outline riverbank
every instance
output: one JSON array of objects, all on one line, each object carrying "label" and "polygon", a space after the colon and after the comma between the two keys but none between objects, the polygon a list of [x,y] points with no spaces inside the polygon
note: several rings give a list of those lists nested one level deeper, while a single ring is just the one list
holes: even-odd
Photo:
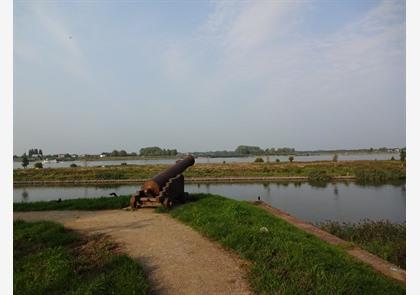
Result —
[{"label": "riverbank", "polygon": [[61,225],[50,221],[26,222],[20,220],[13,223],[13,247],[14,251],[13,276],[14,294],[106,294],[149,294],[149,284],[141,267],[129,257],[120,253],[118,246],[105,235],[84,236],[79,233],[66,229]]},{"label": "riverbank", "polygon": [[[343,162],[322,161],[318,162],[272,163],[241,163],[219,164],[196,164],[185,171],[184,175],[189,182],[222,182],[245,181],[289,181],[293,180],[304,181],[310,181],[353,180],[368,183],[377,183],[405,179],[405,163],[398,161],[347,161]],[[131,165],[96,167],[91,167],[27,169],[14,169],[13,174],[15,185],[32,184],[95,184],[120,183],[140,183],[154,176],[171,165]]]},{"label": "riverbank", "polygon": [[405,294],[403,285],[387,278],[376,272],[366,265],[357,261],[345,253],[343,249],[326,243],[315,237],[300,230],[288,223],[249,203],[233,201],[219,196],[198,195],[199,200],[176,208],[170,212],[171,216],[189,225],[211,239],[219,242],[225,247],[233,251],[251,262],[251,272],[249,278],[251,285],[257,293],[266,294],[306,294],[310,293],[319,294]]},{"label": "riverbank", "polygon": [[[226,239],[236,241],[234,245],[228,244],[229,248],[233,247],[234,252],[239,247],[256,247],[256,245],[249,245],[240,239],[256,238],[254,236],[260,227],[267,227],[268,231],[272,231],[272,224],[278,223],[270,218],[275,218],[269,213],[270,217],[263,215],[258,211],[254,211],[253,206],[246,202],[240,202],[226,199],[220,196],[204,194],[191,194],[192,199],[197,201],[175,208],[170,214],[180,219],[211,238],[218,240],[224,245]],[[129,196],[120,196],[118,197],[109,197],[94,199],[82,199],[64,200],[60,202],[55,201],[45,202],[21,203],[14,203],[14,212],[25,211],[72,210],[89,210],[120,209],[126,207],[129,201]],[[365,248],[375,254],[388,253],[386,257],[382,257],[393,262],[392,257],[398,256],[401,251],[398,247],[390,248],[388,243],[384,243],[379,239],[371,239],[370,242],[376,244],[376,250]],[[358,241],[364,241],[365,231],[356,231],[351,239],[341,236],[343,238],[349,241],[348,246],[340,249],[345,251],[359,244]],[[254,242],[283,243],[283,234],[278,231],[280,229],[274,229],[275,237],[272,237],[266,241],[255,240]],[[393,227],[387,227],[387,235],[392,235],[401,242],[401,235],[397,235],[392,231]],[[236,223],[246,225],[245,227],[237,227]],[[246,248],[246,251],[258,251],[252,248]],[[281,232],[285,231],[290,231],[290,227],[285,227],[289,229],[282,229]],[[261,264],[258,269],[268,267]],[[265,248],[262,255],[268,255],[264,251],[270,250]],[[360,245],[364,248],[365,243],[361,242]],[[225,238],[223,233],[230,233]],[[244,255],[249,252],[244,253],[240,252],[239,255]],[[280,247],[280,245],[271,244],[276,247]],[[282,253],[288,249],[281,249]],[[223,228],[223,224],[226,224],[226,228]],[[300,241],[300,243],[305,243],[305,241]],[[276,273],[275,269],[271,272]],[[257,280],[263,280],[262,277]],[[177,212],[181,212],[178,216]],[[294,253],[290,255],[298,255]],[[310,276],[315,274],[307,274]]]}]

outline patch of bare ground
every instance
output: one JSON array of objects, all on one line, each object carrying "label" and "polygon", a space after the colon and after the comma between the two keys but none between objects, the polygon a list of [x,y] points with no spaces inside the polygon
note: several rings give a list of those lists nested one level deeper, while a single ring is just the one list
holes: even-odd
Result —
[{"label": "patch of bare ground", "polygon": [[[247,263],[232,253],[224,249],[220,245],[205,238],[191,228],[173,219],[169,215],[156,213],[151,209],[142,209],[137,211],[111,210],[90,212],[86,211],[54,211],[32,212],[14,212],[14,219],[22,219],[27,221],[50,220],[63,223],[66,227],[90,234],[105,234],[122,247],[120,249],[141,263],[149,279],[154,294],[252,294],[247,281]],[[92,240],[96,244],[78,250],[85,255],[94,256],[100,260],[100,250],[110,247],[118,251],[115,245],[108,241],[103,235],[99,235],[97,239]]]}]

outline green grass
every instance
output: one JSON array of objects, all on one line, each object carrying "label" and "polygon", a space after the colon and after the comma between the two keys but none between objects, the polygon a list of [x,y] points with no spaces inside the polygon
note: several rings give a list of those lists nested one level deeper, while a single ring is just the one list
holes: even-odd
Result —
[{"label": "green grass", "polygon": [[[245,202],[234,201],[220,196],[200,194],[198,201],[178,207],[170,212],[172,216],[189,225],[211,239],[219,242],[225,247],[234,251],[243,258],[252,262],[249,278],[251,284],[257,294],[405,294],[405,289],[402,284],[387,278],[346,254],[344,250],[326,243],[313,236],[298,229],[282,220],[271,215],[262,209]],[[261,227],[267,227],[268,233],[261,231]]]},{"label": "green grass", "polygon": [[129,206],[129,202],[130,196],[128,195],[123,196],[113,197],[85,198],[62,200],[61,202],[53,201],[40,201],[24,203],[13,203],[13,211],[36,211],[59,210],[96,210],[119,209],[124,208]]},{"label": "green grass", "polygon": [[[266,177],[270,176],[287,177],[305,176],[317,181],[327,181],[336,176],[352,176],[362,183],[377,183],[395,180],[405,179],[405,164],[398,161],[345,161],[341,162],[323,161],[318,162],[268,163],[240,163],[218,164],[196,164],[185,171],[184,175],[188,178],[193,177]],[[59,168],[28,169],[15,169],[13,172],[14,181],[55,181],[114,180],[149,179],[171,165],[123,165],[121,166],[93,167]]]},{"label": "green grass", "polygon": [[14,294],[150,294],[149,284],[141,267],[128,256],[118,253],[116,245],[103,235],[92,236],[88,238],[66,229],[60,224],[45,221],[30,223],[18,220],[14,222],[14,253],[13,274]]},{"label": "green grass", "polygon": [[406,228],[405,224],[397,224],[386,221],[376,221],[367,220],[357,223],[348,223],[328,222],[316,224],[320,228],[329,232],[347,241],[351,242],[360,246],[366,250],[382,258],[403,268],[406,266]]}]

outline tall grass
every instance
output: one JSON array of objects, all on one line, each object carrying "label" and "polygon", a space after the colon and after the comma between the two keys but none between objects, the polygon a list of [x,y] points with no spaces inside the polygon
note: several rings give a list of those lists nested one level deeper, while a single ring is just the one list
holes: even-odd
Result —
[{"label": "tall grass", "polygon": [[373,221],[368,219],[357,223],[326,222],[317,224],[317,226],[345,240],[359,245],[366,250],[403,268],[406,266],[406,228],[405,224],[392,223],[388,221]]}]

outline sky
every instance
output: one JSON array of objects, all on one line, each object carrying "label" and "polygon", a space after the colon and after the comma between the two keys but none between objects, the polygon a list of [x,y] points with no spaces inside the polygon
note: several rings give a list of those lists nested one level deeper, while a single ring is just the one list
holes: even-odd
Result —
[{"label": "sky", "polygon": [[14,1],[14,154],[19,155],[31,148],[41,148],[44,153],[96,153],[122,149],[132,152],[147,146],[159,146],[185,152],[235,149],[240,144],[268,147],[293,147],[299,150],[368,148],[373,147],[405,147],[405,69],[405,1],[317,1],[308,1],[60,1]]}]

